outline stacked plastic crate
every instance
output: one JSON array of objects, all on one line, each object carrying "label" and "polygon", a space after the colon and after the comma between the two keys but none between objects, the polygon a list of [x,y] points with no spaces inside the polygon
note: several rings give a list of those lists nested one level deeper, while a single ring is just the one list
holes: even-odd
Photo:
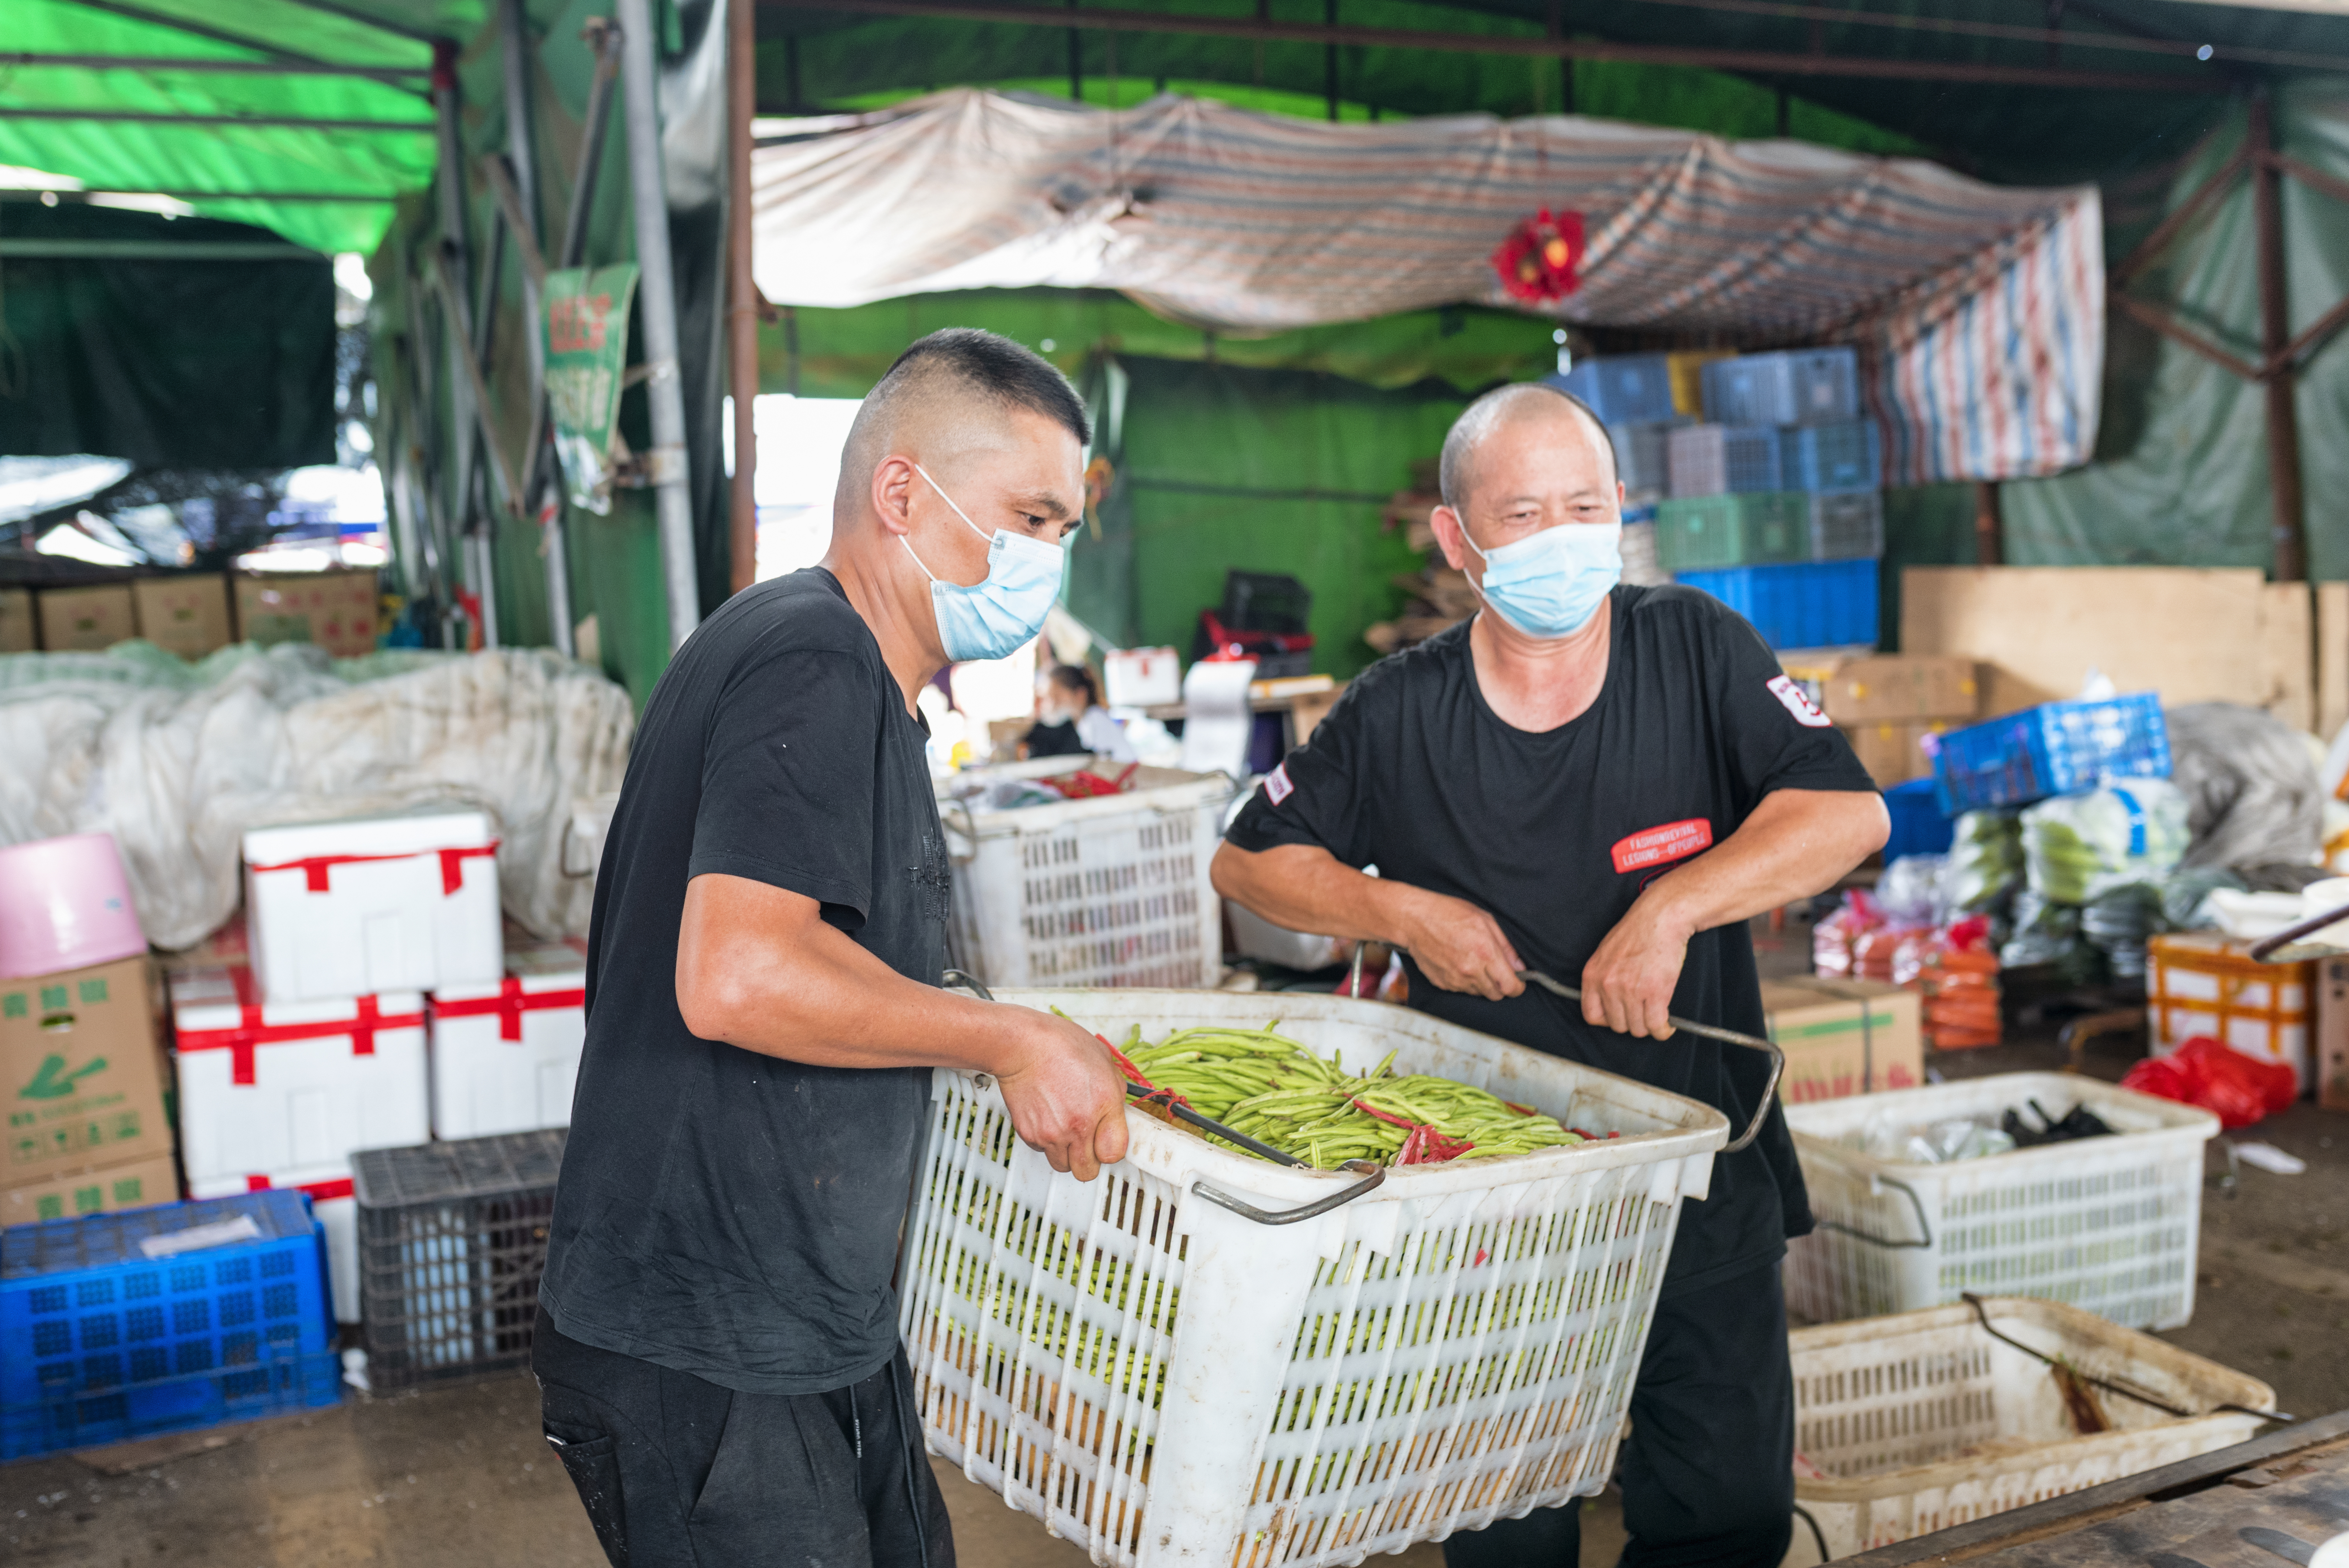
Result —
[{"label": "stacked plastic crate", "polygon": [[1848,348],[1777,352],[1713,359],[1700,367],[1703,418],[1671,430],[1666,438],[1667,497],[1657,506],[1655,540],[1659,563],[1681,581],[1712,593],[1748,617],[1775,648],[1873,645],[1878,638],[1877,562],[1882,552],[1881,441],[1874,423],[1859,417],[1856,354]]},{"label": "stacked plastic crate", "polygon": [[1657,507],[1668,495],[1668,450],[1671,436],[1694,416],[1695,377],[1675,360],[1694,356],[1651,355],[1583,359],[1566,374],[1545,378],[1586,403],[1608,427],[1624,490],[1624,580],[1637,584],[1670,582],[1669,572],[1659,560],[1656,539]]}]

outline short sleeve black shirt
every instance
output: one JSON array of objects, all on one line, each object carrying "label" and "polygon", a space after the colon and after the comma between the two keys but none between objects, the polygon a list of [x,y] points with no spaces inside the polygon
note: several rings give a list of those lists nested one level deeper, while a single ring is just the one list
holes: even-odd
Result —
[{"label": "short sleeve black shirt", "polygon": [[598,873],[589,944],[586,1038],[540,1297],[564,1335],[750,1393],[826,1392],[862,1380],[886,1363],[897,1342],[892,1270],[929,1092],[926,1068],[860,1070],[806,1066],[697,1037],[685,1027],[675,992],[679,926],[688,880],[715,872],[784,887],[819,902],[823,919],[905,976],[936,985],[942,972],[950,872],[925,756],[926,730],[908,710],[871,634],[830,573],[814,568],[738,593],[688,638],[655,688],[638,732]]},{"label": "short sleeve black shirt", "polygon": [[[1464,899],[1491,912],[1526,963],[1570,984],[1648,882],[1731,835],[1773,789],[1872,790],[1873,785],[1843,738],[1788,680],[1754,629],[1718,601],[1693,589],[1624,586],[1613,591],[1610,664],[1599,696],[1585,714],[1546,734],[1512,728],[1487,707],[1475,680],[1466,623],[1368,669],[1246,807],[1227,835],[1242,850],[1312,843],[1352,867],[1376,864],[1381,876]],[[1454,1023],[1608,1070],[1716,1107],[1741,1131],[1759,1104],[1768,1064],[1760,1054],[1679,1034],[1661,1043],[1586,1025],[1578,1007],[1537,988],[1502,1003],[1439,990],[1412,966],[1410,1004]],[[1773,1261],[1813,1222],[1783,1114],[1775,1109],[1754,1146],[1716,1161],[1709,1200],[1686,1206],[1667,1276],[1667,1295],[1703,1286]],[[1682,1016],[1758,1035],[1765,1028],[1751,941],[1742,923],[1701,934],[1691,944],[1671,1010]]]}]

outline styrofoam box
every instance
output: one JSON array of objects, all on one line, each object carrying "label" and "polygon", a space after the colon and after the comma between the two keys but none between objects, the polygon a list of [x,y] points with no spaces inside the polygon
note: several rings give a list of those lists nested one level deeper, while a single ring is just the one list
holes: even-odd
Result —
[{"label": "styrofoam box", "polygon": [[[1952,1304],[1966,1291],[2061,1300],[2130,1327],[2161,1329],[2184,1326],[2193,1315],[2205,1142],[2220,1130],[2211,1113],[2072,1074],[2015,1073],[1785,1108],[1818,1229],[1790,1243],[1784,1275],[1789,1309],[1814,1322],[1832,1322]],[[1995,1120],[2034,1099],[2055,1118],[2082,1104],[2116,1130],[2115,1136],[2068,1141],[1943,1164],[1918,1164],[1874,1158],[1859,1143],[1872,1119],[1912,1126],[1957,1116]]]},{"label": "styrofoam box", "polygon": [[502,927],[494,838],[489,820],[479,810],[429,810],[402,814],[251,830],[243,840],[252,965],[264,995],[274,1001],[308,1001],[471,983],[495,985],[502,975]]},{"label": "styrofoam box", "polygon": [[2111,1429],[2080,1436],[2046,1363],[1992,1336],[1969,1304],[1795,1330],[1789,1337],[1795,1391],[1797,1450],[1823,1477],[1798,1473],[1795,1500],[1820,1529],[1830,1557],[1839,1559],[2212,1451],[2251,1439],[2263,1424],[2258,1415],[2218,1408],[2222,1403],[2271,1411],[2275,1398],[2267,1384],[2060,1302],[1993,1296],[1982,1304],[1996,1332],[2086,1374],[2135,1387],[2191,1415],[2180,1417],[2108,1390],[2096,1395]]},{"label": "styrofoam box", "polygon": [[352,1181],[347,1162],[338,1167],[190,1181],[191,1199],[227,1197],[252,1191],[299,1190],[311,1198],[313,1214],[324,1230],[332,1308],[336,1322],[356,1324],[361,1320],[357,1256],[357,1219]]},{"label": "styrofoam box", "polygon": [[899,1320],[925,1434],[933,1450],[1104,1564],[1334,1568],[1599,1491],[1609,1477],[1683,1200],[1703,1198],[1729,1126],[1711,1107],[1389,1005],[1324,995],[1067,989],[997,994],[1003,1003],[1059,1007],[1089,1030],[1155,1039],[1185,1026],[1260,1026],[1272,1011],[1305,1048],[1366,1071],[1393,1050],[1398,1071],[1444,1074],[1600,1136],[1531,1155],[1396,1169],[1319,1217],[1267,1226],[1207,1195],[1278,1212],[1346,1194],[1361,1173],[1281,1169],[1128,1109],[1129,1155],[1090,1184],[1058,1172],[1013,1134],[999,1088],[983,1075],[935,1072],[926,1151],[905,1233]]},{"label": "styrofoam box", "polygon": [[1112,707],[1143,707],[1176,703],[1181,700],[1181,667],[1175,648],[1169,646],[1109,651],[1103,659],[1105,705]]},{"label": "styrofoam box", "polygon": [[430,1069],[433,1131],[441,1139],[460,1139],[568,1126],[585,1031],[585,958],[579,950],[561,943],[509,950],[504,981],[495,985],[441,987],[431,995]]},{"label": "styrofoam box", "polygon": [[298,1170],[347,1176],[349,1156],[357,1149],[416,1144],[429,1137],[424,997],[417,992],[300,1003],[259,1003],[249,980],[241,991],[236,969],[206,969],[181,974],[171,981],[182,1160],[191,1183]]}]

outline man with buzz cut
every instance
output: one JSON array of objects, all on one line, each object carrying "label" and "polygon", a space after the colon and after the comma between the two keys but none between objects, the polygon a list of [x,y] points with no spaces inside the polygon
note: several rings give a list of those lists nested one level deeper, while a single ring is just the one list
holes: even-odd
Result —
[{"label": "man with buzz cut", "polygon": [[1065,1018],[940,990],[950,874],[915,696],[948,662],[1004,657],[1036,636],[1062,580],[1063,541],[1080,521],[1087,418],[1065,377],[1027,349],[988,333],[936,333],[909,347],[864,402],[843,449],[832,546],[823,564],[736,593],[687,640],[649,697],[598,872],[589,947],[586,1038],[539,1300],[533,1364],[542,1384],[543,1425],[613,1564],[823,1568],[953,1568],[954,1551],[942,1499],[927,1465],[897,1327],[893,1273],[935,1066],[994,1074],[1020,1138],[1082,1181],[1125,1155],[1123,1082],[1095,1039]]},{"label": "man with buzz cut", "polygon": [[[1543,385],[1490,392],[1465,410],[1444,442],[1433,528],[1448,562],[1466,574],[1484,606],[1474,618],[1367,670],[1237,818],[1212,867],[1218,891],[1279,925],[1403,948],[1412,1005],[1444,1019],[1702,1100],[1742,1130],[1763,1107],[1764,1057],[1673,1031],[1668,1015],[1758,1035],[1765,1028],[1747,919],[1832,885],[1888,837],[1886,809],[1842,737],[1784,674],[1758,634],[1723,603],[1691,588],[1619,585],[1620,487],[1607,431],[1582,403]],[[1622,1561],[1638,1568],[1776,1568],[1790,1541],[1794,1396],[1779,1269],[1787,1238],[1810,1229],[1807,1198],[1783,1116],[1774,1106],[1755,1144],[1716,1160],[1708,1199],[1685,1204],[1635,1385],[1619,1470],[1630,1542]],[[1444,1549],[1450,1568],[1576,1568],[1578,1512],[1570,1504],[1451,1537]],[[1579,1007],[1524,982],[1526,969],[1581,986]]]}]

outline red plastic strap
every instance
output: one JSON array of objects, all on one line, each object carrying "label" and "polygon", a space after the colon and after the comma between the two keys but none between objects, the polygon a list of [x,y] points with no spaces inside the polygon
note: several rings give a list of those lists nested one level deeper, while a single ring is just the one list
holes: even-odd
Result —
[{"label": "red plastic strap", "polygon": [[463,887],[463,861],[470,858],[494,855],[502,841],[492,840],[488,844],[395,854],[371,855],[345,854],[307,857],[274,864],[252,864],[248,869],[257,873],[300,870],[305,873],[306,892],[319,894],[330,891],[329,872],[336,865],[409,860],[421,853],[437,853],[440,859],[443,895],[453,895]]},{"label": "red plastic strap", "polygon": [[[307,1194],[316,1202],[354,1197],[354,1179],[345,1178],[317,1182],[300,1184],[291,1190]],[[248,1175],[248,1191],[260,1191],[276,1190],[270,1177],[260,1175]]]},{"label": "red plastic strap", "polygon": [[240,1087],[255,1084],[255,1047],[259,1045],[349,1036],[354,1056],[373,1056],[376,1032],[382,1029],[421,1026],[425,1015],[384,1015],[373,995],[357,998],[357,1019],[270,1025],[263,1024],[261,1002],[249,969],[238,967],[229,971],[238,997],[240,1022],[234,1028],[177,1031],[175,1044],[176,1050],[229,1049],[233,1054],[232,1083]]},{"label": "red plastic strap", "polygon": [[496,1014],[500,1019],[500,1038],[510,1043],[522,1040],[522,1014],[533,1010],[557,1010],[585,1006],[585,988],[530,993],[523,991],[519,976],[507,975],[497,996],[450,1001],[434,997],[429,1006],[435,1017],[459,1017]]}]

